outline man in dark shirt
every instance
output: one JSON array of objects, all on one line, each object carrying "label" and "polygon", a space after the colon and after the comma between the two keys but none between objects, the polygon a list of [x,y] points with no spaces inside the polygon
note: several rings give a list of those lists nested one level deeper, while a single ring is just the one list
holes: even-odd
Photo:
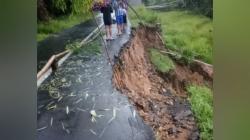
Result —
[{"label": "man in dark shirt", "polygon": [[113,39],[112,36],[112,32],[111,28],[112,24],[112,20],[111,13],[113,13],[113,11],[112,7],[110,3],[107,4],[101,8],[101,12],[103,13],[103,19],[106,31],[106,38],[107,40],[111,40]]}]

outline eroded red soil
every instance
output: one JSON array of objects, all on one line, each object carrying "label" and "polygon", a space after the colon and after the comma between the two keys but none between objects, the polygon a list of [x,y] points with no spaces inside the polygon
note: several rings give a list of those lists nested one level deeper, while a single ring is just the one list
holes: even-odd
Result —
[{"label": "eroded red soil", "polygon": [[[208,85],[212,88],[212,80],[202,69],[195,70],[198,68],[191,68],[192,66],[181,64],[175,61],[175,70],[163,74],[156,71],[149,59],[148,48],[154,48],[164,50],[164,46],[155,28],[153,27],[148,27],[140,26],[133,32],[133,36],[120,53],[118,60],[113,69],[114,70],[113,81],[118,90],[127,95],[132,103],[136,106],[139,114],[147,124],[151,126],[155,133],[156,139],[164,140],[169,139],[181,140],[194,139],[199,139],[199,134],[196,123],[187,100],[187,94],[185,89],[188,84]],[[196,64],[195,67],[199,67]]]}]

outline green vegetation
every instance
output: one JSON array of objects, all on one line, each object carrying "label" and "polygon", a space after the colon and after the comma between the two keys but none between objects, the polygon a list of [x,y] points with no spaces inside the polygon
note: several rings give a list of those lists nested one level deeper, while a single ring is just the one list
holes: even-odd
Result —
[{"label": "green vegetation", "polygon": [[38,23],[37,36],[37,41],[40,41],[48,37],[49,35],[57,33],[63,30],[71,27],[89,19],[91,17],[89,16],[65,16],[55,19],[51,19],[50,21],[46,22],[40,22]]},{"label": "green vegetation", "polygon": [[193,86],[189,86],[187,90],[190,95],[189,100],[190,101],[192,110],[197,120],[200,131],[200,135],[202,140],[212,140],[213,138],[213,97],[212,92],[209,88],[205,87],[195,86],[197,85],[191,85]]},{"label": "green vegetation", "polygon": [[87,54],[85,55],[93,54],[97,55],[101,53],[101,50],[100,45],[101,47],[100,39],[99,41],[98,39],[94,41],[84,45],[84,46],[81,47],[80,41],[76,41],[72,43],[70,43],[66,45],[66,49],[73,51],[76,54],[80,54],[78,53]]},{"label": "green vegetation", "polygon": [[175,66],[173,62],[168,56],[161,54],[158,50],[154,49],[150,49],[150,56],[151,62],[155,65],[156,69],[160,71],[161,72],[166,73],[175,68]]},{"label": "green vegetation", "polygon": [[157,5],[167,3],[176,2],[176,5],[173,5],[172,8],[176,8],[190,10],[197,13],[202,14],[208,17],[212,18],[213,16],[213,0],[176,0],[178,1],[174,0],[142,0],[145,5]]},{"label": "green vegetation", "polygon": [[89,15],[92,7],[93,0],[37,0],[37,13],[38,21],[48,21],[52,18],[57,18],[62,16],[71,15]]},{"label": "green vegetation", "polygon": [[211,18],[213,17],[213,0],[183,0],[183,2],[180,2],[179,5],[184,8],[187,9],[194,11],[194,12],[202,14]]},{"label": "green vegetation", "polygon": [[[138,13],[141,19],[141,22],[148,24],[157,24],[155,23],[159,22],[159,18],[157,14],[157,12],[151,10],[147,10],[144,6],[139,6],[138,8],[137,6],[135,10],[139,12]],[[130,21],[133,27],[136,27],[140,21],[137,17],[135,13],[130,9],[129,10],[129,15]]]},{"label": "green vegetation", "polygon": [[164,40],[166,41],[167,47],[179,52],[183,55],[187,57],[192,59],[195,58],[200,59],[206,62],[211,64],[212,62],[212,52],[213,40],[212,36],[213,32],[212,21],[208,18],[204,16],[200,15],[197,15],[190,12],[184,11],[174,11],[172,12],[159,12],[158,14],[161,20],[162,27],[163,31]]},{"label": "green vegetation", "polygon": [[145,5],[155,5],[164,3],[174,1],[176,0],[142,0]]},{"label": "green vegetation", "polygon": [[90,18],[90,13],[92,6],[92,4],[93,0],[70,0],[72,1],[66,0],[54,0],[50,1],[44,0],[38,0],[37,3],[37,12],[38,22],[37,37],[37,41],[40,41],[48,37],[49,35],[57,33],[63,30],[71,27]]},{"label": "green vegetation", "polygon": [[101,47],[102,45],[100,40],[98,39],[94,41],[85,45],[85,46],[82,47],[85,49],[82,49],[83,53],[87,54],[85,55],[91,54],[100,55],[101,53]]},{"label": "green vegetation", "polygon": [[37,34],[36,38],[38,42],[43,40],[49,36],[49,34],[41,33],[37,33]]},{"label": "green vegetation", "polygon": [[[166,47],[181,54],[185,57],[189,59],[193,59],[195,58],[211,64],[212,62],[212,52],[213,40],[212,36],[213,32],[212,20],[204,16],[195,14],[189,11],[182,11],[160,12],[155,12],[148,10],[144,7],[137,7],[135,11],[140,11],[140,16],[144,23],[149,23],[153,24],[159,21],[161,23],[163,32],[162,31],[163,37],[166,43]],[[136,26],[139,21],[133,12],[129,10],[130,21],[131,19],[132,26]]]}]

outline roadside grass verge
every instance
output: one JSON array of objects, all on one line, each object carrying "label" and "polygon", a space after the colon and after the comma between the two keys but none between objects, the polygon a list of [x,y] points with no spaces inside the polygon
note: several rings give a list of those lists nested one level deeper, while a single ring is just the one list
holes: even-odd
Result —
[{"label": "roadside grass verge", "polygon": [[[155,11],[149,10],[142,6],[134,8],[140,13],[139,17],[140,16],[144,23],[151,24],[157,23],[157,22],[161,23],[162,31],[163,38],[166,43],[166,47],[181,54],[185,57],[189,59],[199,59],[207,63],[212,64],[212,60],[213,32],[212,20],[204,16],[193,13],[189,11],[173,11],[165,12]],[[137,26],[139,21],[134,13],[130,9],[129,16],[132,26]]]},{"label": "roadside grass verge", "polygon": [[163,73],[166,73],[175,68],[175,66],[173,62],[168,56],[161,54],[158,50],[154,49],[150,49],[149,52],[150,50],[150,59],[153,64],[156,68],[158,70]]},{"label": "roadside grass verge", "polygon": [[49,35],[54,34],[71,27],[87,20],[90,19],[90,16],[85,16],[87,15],[82,16],[76,15],[71,15],[69,16],[64,16],[59,18],[53,19],[47,22],[38,22],[37,25],[37,41],[39,41],[43,40],[49,36]]},{"label": "roadside grass verge", "polygon": [[43,40],[49,36],[49,34],[43,33],[37,33],[37,34],[36,38],[38,42]]},{"label": "roadside grass verge", "polygon": [[212,92],[209,88],[205,87],[198,86],[194,85],[192,85],[188,87],[187,90],[189,94],[189,100],[191,104],[191,107],[197,121],[199,129],[200,129],[200,136],[202,140],[212,140],[213,138],[213,97]]}]

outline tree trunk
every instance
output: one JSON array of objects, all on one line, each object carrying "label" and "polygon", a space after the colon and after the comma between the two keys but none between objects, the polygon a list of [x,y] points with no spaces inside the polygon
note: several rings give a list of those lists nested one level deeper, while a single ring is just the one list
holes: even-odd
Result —
[{"label": "tree trunk", "polygon": [[48,21],[49,19],[49,13],[47,9],[47,5],[45,4],[44,0],[37,0],[37,19],[40,21]]}]

